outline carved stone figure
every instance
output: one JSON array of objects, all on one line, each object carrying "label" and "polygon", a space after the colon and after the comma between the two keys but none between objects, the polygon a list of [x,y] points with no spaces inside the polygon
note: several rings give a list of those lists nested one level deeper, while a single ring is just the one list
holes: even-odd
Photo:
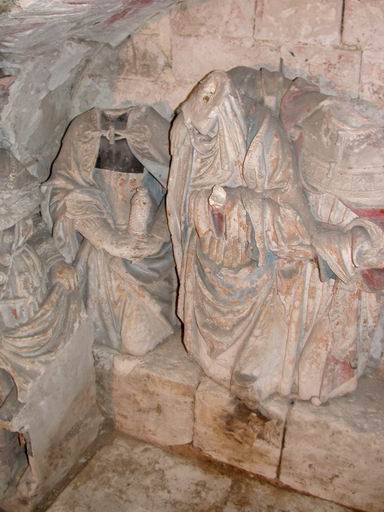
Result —
[{"label": "carved stone figure", "polygon": [[[337,99],[314,98],[312,88],[306,100],[294,90],[298,84],[287,81],[282,75],[239,68],[229,73],[214,71],[200,82],[182,106],[173,126],[171,136],[172,163],[169,183],[168,214],[180,283],[178,313],[184,324],[184,341],[188,350],[212,379],[232,390],[235,395],[253,405],[275,394],[309,400],[317,404],[354,390],[370,359],[381,356],[380,298],[364,279],[364,272],[384,266],[384,236],[381,227],[370,219],[358,217],[351,207],[371,201],[372,196],[362,184],[366,177],[360,163],[370,157],[368,168],[379,155],[374,150],[378,134]],[[336,139],[341,117],[347,143],[338,146]],[[384,206],[384,196],[379,190],[375,206]],[[362,123],[368,138],[359,147]],[[295,136],[295,147],[289,140]],[[324,112],[329,112],[327,125]],[[320,136],[324,141],[317,146]]]},{"label": "carved stone figure", "polygon": [[93,109],[77,117],[68,128],[61,150],[54,164],[52,175],[46,186],[47,214],[57,246],[65,257],[67,262],[76,263],[84,289],[85,300],[96,329],[96,341],[124,353],[139,355],[146,353],[171,334],[176,320],[175,312],[176,276],[164,205],[164,197],[169,165],[168,139],[169,123],[150,107],[132,107],[124,110],[105,110]]},{"label": "carved stone figure", "polygon": [[[66,341],[78,324],[81,310],[81,300],[76,288],[77,282],[75,270],[66,263],[56,248],[40,215],[41,196],[39,183],[7,150],[0,150],[0,357],[0,420],[10,420],[17,409],[17,404],[26,402],[30,388],[58,347]],[[19,446],[17,434],[0,428],[0,472],[1,477],[0,496],[6,492],[9,485],[17,479],[25,468],[26,460],[23,448]]]}]

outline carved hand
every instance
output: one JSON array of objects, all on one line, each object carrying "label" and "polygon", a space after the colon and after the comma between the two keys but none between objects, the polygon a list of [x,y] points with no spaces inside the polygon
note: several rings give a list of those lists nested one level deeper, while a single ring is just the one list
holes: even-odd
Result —
[{"label": "carved hand", "polygon": [[352,234],[354,241],[355,248],[354,255],[354,264],[361,269],[380,268],[384,268],[384,247],[380,241],[379,236],[372,241],[365,229],[361,227],[354,227],[352,230]]},{"label": "carved hand", "polygon": [[62,285],[67,291],[73,291],[77,288],[78,284],[78,279],[75,268],[68,264],[62,261],[57,263],[52,267],[51,272],[51,278],[53,283]]},{"label": "carved hand", "polygon": [[250,228],[247,223],[245,210],[238,192],[234,189],[215,187],[217,194],[209,196],[209,207],[211,215],[211,223],[203,222],[197,223],[196,227],[201,243],[202,249],[216,264],[230,268],[235,268],[249,260],[248,250],[249,232]]}]

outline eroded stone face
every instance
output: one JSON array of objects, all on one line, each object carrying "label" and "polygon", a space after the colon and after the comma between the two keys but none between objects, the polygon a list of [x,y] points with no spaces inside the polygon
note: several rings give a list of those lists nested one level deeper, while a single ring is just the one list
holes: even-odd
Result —
[{"label": "eroded stone face", "polygon": [[253,408],[275,394],[323,403],[332,398],[354,391],[371,358],[381,358],[381,282],[384,242],[381,215],[384,200],[381,148],[384,144],[382,125],[358,106],[323,94],[314,86],[302,80],[290,82],[282,74],[239,68],[229,72],[215,71],[200,81],[183,105],[173,125],[171,138],[172,162],[169,186],[168,213],[180,283],[178,311],[184,325],[184,344],[206,374]]}]

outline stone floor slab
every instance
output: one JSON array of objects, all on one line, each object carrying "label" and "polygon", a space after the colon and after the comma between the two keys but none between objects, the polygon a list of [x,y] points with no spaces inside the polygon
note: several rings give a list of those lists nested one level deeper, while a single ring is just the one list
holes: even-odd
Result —
[{"label": "stone floor slab", "polygon": [[187,459],[180,455],[167,452],[142,442],[123,437],[115,437],[95,455],[91,461],[68,486],[48,510],[50,512],[220,512],[348,512],[346,508],[314,498],[298,494],[249,477],[240,471],[196,459]]}]

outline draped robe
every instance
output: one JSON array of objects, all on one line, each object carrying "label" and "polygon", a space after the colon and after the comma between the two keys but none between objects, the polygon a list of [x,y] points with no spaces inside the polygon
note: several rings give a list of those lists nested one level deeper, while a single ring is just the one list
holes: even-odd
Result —
[{"label": "draped robe", "polygon": [[150,107],[133,107],[126,110],[128,117],[125,133],[130,149],[145,168],[143,183],[150,191],[156,203],[157,211],[152,229],[164,242],[159,252],[137,262],[133,262],[113,256],[101,247],[96,247],[89,241],[81,236],[76,228],[76,221],[86,222],[89,228],[97,231],[100,220],[107,221],[112,231],[116,227],[111,196],[107,194],[95,172],[95,165],[103,132],[100,122],[101,110],[93,109],[79,116],[72,121],[65,136],[61,150],[54,164],[52,175],[45,188],[46,197],[45,210],[56,244],[68,262],[75,262],[84,283],[84,295],[89,313],[95,324],[97,342],[134,355],[140,355],[151,349],[172,333],[175,321],[174,306],[176,282],[172,252],[166,222],[163,195],[167,179],[168,165],[167,139],[168,123]]},{"label": "draped robe", "polygon": [[[208,88],[206,84],[211,78],[217,99],[212,108],[200,99],[203,93],[196,91],[181,109],[172,129],[172,162],[169,186],[168,212],[180,282],[178,313],[184,324],[184,340],[188,350],[211,378],[229,388],[239,397],[250,402],[261,401],[276,393],[321,401],[353,390],[371,355],[377,348],[380,333],[378,300],[375,294],[366,291],[355,263],[355,243],[352,216],[341,229],[327,225],[327,238],[314,242],[305,222],[287,198],[303,193],[294,154],[280,121],[269,110],[258,106],[251,123],[245,123],[236,92],[223,73],[215,72],[200,85],[200,89]],[[219,264],[210,257],[211,242],[207,243],[202,233],[214,239],[215,226],[208,205],[208,198],[214,185],[225,186],[229,198],[236,203],[238,224],[252,226],[248,241],[249,259],[236,267]],[[202,135],[196,128],[204,116],[216,120],[215,128]],[[321,268],[326,269],[333,278],[329,279],[321,275]]]}]

